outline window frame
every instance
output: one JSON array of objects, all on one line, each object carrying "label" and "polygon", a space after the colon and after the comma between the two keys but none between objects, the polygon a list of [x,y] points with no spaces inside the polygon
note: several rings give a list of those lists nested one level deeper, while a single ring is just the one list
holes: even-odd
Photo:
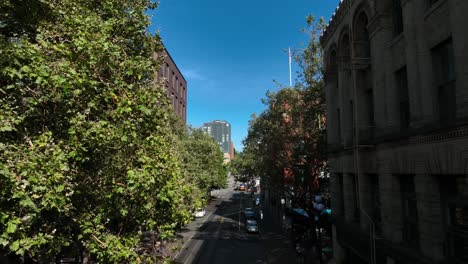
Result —
[{"label": "window frame", "polygon": [[411,121],[410,103],[408,85],[408,78],[407,69],[406,65],[395,71],[395,79],[397,86],[398,95],[398,99],[400,114],[400,130],[405,130],[409,129]]},{"label": "window frame", "polygon": [[442,221],[445,226],[446,232],[446,245],[444,255],[458,263],[468,262],[468,254],[464,254],[464,252],[456,252],[457,248],[455,248],[461,244],[454,241],[455,239],[460,238],[464,240],[466,245],[468,245],[468,223],[466,227],[454,226],[454,220],[452,217],[452,209],[457,208],[465,208],[468,215],[468,200],[466,198],[460,196],[458,188],[459,183],[457,181],[464,180],[462,176],[456,175],[441,175],[440,182],[440,196],[442,209],[443,221]]},{"label": "window frame", "polygon": [[437,112],[439,121],[443,123],[447,123],[456,119],[456,84],[455,61],[452,38],[451,37],[434,46],[431,50],[431,54],[433,75],[433,84],[434,90],[437,100]]},{"label": "window frame", "polygon": [[415,248],[419,249],[420,245],[419,230],[418,208],[417,196],[416,192],[415,177],[414,175],[400,175],[400,192],[402,213],[401,213],[403,229],[402,230],[402,241],[409,246]]},{"label": "window frame", "polygon": [[393,37],[395,38],[403,34],[404,30],[403,12],[401,4],[401,0],[392,0],[392,25]]}]

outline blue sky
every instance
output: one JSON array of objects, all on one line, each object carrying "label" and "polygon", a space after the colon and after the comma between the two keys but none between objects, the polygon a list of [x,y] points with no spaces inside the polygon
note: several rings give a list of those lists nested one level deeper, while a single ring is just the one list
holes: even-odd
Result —
[{"label": "blue sky", "polygon": [[[152,17],[151,32],[159,31],[165,45],[187,81],[187,123],[195,127],[200,127],[203,123],[218,119],[228,121],[232,128],[232,140],[237,150],[242,150],[242,141],[247,134],[248,122],[252,113],[259,113],[266,108],[260,101],[268,90],[278,90],[274,80],[284,85],[289,85],[288,55],[284,50],[288,48],[302,48],[308,41],[306,33],[301,33],[300,29],[306,26],[305,18],[309,13],[318,17],[323,16],[327,22],[340,0],[239,0],[235,1],[215,0],[161,0],[158,9],[150,13]],[[298,68],[293,63],[293,79]]]}]

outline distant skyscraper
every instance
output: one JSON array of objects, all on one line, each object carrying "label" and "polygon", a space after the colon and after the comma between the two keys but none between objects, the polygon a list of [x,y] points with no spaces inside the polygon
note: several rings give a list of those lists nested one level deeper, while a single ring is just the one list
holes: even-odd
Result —
[{"label": "distant skyscraper", "polygon": [[214,120],[214,121],[208,123],[204,123],[202,129],[205,133],[213,137],[215,140],[220,146],[223,152],[231,154],[231,127],[229,123],[225,121],[218,120]]}]

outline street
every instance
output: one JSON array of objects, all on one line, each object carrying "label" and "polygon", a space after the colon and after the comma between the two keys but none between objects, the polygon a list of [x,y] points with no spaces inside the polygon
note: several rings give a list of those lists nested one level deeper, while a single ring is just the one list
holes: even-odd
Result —
[{"label": "street", "polygon": [[[243,192],[233,191],[233,182],[230,178],[228,189],[220,190],[215,194],[216,199],[206,208],[207,213],[204,217],[199,219],[188,225],[184,235],[189,238],[175,258],[176,263],[202,263],[206,264],[211,263],[296,263],[296,255],[293,247],[285,236],[281,231],[279,224],[273,219],[273,215],[265,207],[263,210],[263,220],[260,219],[259,214],[260,207],[254,206],[252,197],[248,194]],[[246,232],[243,219],[242,211],[247,207],[254,208],[258,220],[260,232],[251,234]],[[257,194],[254,199],[260,195]]]}]

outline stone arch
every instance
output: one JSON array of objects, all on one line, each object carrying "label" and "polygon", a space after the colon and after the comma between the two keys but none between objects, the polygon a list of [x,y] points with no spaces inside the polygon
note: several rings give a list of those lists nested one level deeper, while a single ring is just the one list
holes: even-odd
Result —
[{"label": "stone arch", "polygon": [[329,49],[327,61],[327,71],[334,72],[338,71],[337,70],[338,64],[338,60],[337,47],[335,43],[333,43],[330,47]]},{"label": "stone arch", "polygon": [[341,111],[340,100],[338,68],[338,49],[336,44],[332,44],[329,49],[327,59],[327,102],[329,107],[327,115],[329,119],[328,127],[329,125],[328,139],[330,143],[336,145],[340,144],[342,132],[341,131]]},{"label": "stone arch", "polygon": [[352,127],[354,122],[352,88],[351,55],[351,35],[348,27],[345,26],[340,33],[337,52],[338,58],[338,85],[339,94],[338,103],[341,112],[336,114],[340,116],[341,138],[342,142],[345,146],[349,146],[352,142]]},{"label": "stone arch", "polygon": [[342,63],[347,63],[350,61],[351,53],[351,40],[349,32],[350,31],[346,28],[347,29],[343,29],[340,35],[338,47],[338,51],[339,61]]},{"label": "stone arch", "polygon": [[371,48],[368,27],[370,18],[370,9],[366,2],[362,2],[353,15],[352,25],[353,39],[353,63],[356,67],[354,72],[356,95],[355,101],[356,105],[356,125],[359,129],[359,139],[369,139],[373,137],[373,127],[375,126],[374,115],[374,96],[372,84],[371,65]]},{"label": "stone arch", "polygon": [[369,20],[369,13],[368,8],[364,7],[356,12],[353,18],[353,46],[354,50],[353,57],[356,58],[369,58],[371,54],[370,51],[370,41],[368,28]]}]

